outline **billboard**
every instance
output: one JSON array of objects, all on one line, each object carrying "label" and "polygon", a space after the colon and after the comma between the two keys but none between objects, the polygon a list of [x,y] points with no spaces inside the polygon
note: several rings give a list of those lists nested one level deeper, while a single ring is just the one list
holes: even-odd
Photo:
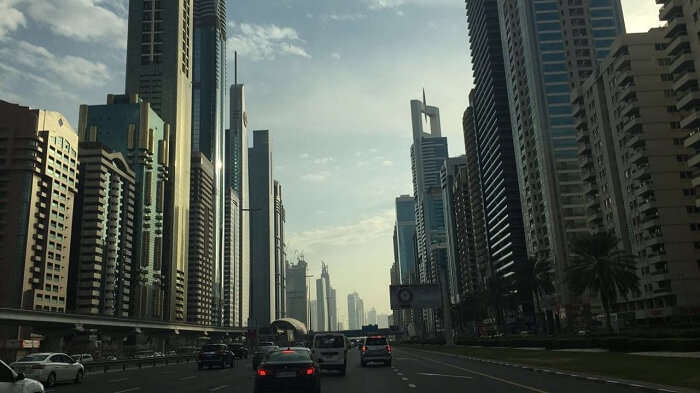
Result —
[{"label": "billboard", "polygon": [[396,310],[416,308],[437,308],[441,307],[441,293],[439,285],[427,284],[419,285],[390,285],[390,302],[392,310]]}]

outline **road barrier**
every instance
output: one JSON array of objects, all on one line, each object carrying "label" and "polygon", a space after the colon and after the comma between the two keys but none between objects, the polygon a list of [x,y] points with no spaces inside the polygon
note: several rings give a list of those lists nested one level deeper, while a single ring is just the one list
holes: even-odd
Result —
[{"label": "road barrier", "polygon": [[167,365],[185,363],[196,361],[196,357],[193,355],[185,355],[181,356],[168,356],[138,359],[119,360],[109,361],[100,361],[88,362],[83,365],[87,373],[93,373],[101,371],[105,373],[109,372],[111,370],[115,370],[140,369],[146,366],[156,367],[158,365]]}]

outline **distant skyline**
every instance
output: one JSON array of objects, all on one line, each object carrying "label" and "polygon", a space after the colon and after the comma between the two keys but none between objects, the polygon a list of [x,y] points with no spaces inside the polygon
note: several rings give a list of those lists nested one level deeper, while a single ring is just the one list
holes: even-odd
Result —
[{"label": "distant skyline", "polygon": [[[295,252],[303,252],[309,265],[309,273],[319,277],[321,261],[326,262],[339,300],[356,290],[365,301],[365,310],[375,307],[378,313],[390,313],[388,292],[389,270],[393,261],[392,237],[395,197],[411,192],[410,148],[410,100],[420,98],[422,87],[426,88],[428,104],[441,108],[442,128],[452,156],[464,153],[461,120],[472,82],[467,45],[465,5],[463,0],[280,0],[276,1],[228,0],[228,84],[233,83],[233,50],[240,51],[239,80],[246,84],[249,129],[270,129],[274,177],[282,183],[287,216],[286,231],[289,260],[296,260]],[[124,93],[128,0],[0,0],[0,99],[33,107],[61,111],[76,128],[79,104],[104,104],[107,93]],[[658,25],[658,7],[653,0],[622,0],[628,32],[639,32]],[[339,319],[347,326],[347,310],[338,302]]]}]

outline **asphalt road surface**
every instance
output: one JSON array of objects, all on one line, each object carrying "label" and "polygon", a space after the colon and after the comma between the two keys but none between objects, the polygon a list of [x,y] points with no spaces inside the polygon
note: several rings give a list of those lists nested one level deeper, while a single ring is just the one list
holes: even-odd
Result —
[{"label": "asphalt road surface", "polygon": [[[357,349],[352,349],[348,355],[348,373],[344,378],[333,372],[324,372],[322,379],[322,392],[327,393],[402,393],[453,393],[476,392],[482,393],[543,392],[589,393],[593,391],[612,393],[636,391],[630,388],[602,384],[570,377],[535,373],[531,371],[511,368],[415,350],[394,348],[392,367],[377,366],[361,367]],[[47,389],[47,392],[88,393],[173,392],[177,393],[240,392],[253,392],[254,375],[250,362],[243,360],[234,368],[197,370],[196,363],[104,373],[90,373],[81,385],[60,385]]]}]

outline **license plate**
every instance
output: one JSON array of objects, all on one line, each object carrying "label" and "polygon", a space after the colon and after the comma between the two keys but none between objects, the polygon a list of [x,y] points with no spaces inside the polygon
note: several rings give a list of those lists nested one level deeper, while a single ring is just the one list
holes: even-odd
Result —
[{"label": "license plate", "polygon": [[293,372],[281,372],[277,373],[276,377],[279,378],[291,378],[296,377],[296,372],[292,371]]}]

